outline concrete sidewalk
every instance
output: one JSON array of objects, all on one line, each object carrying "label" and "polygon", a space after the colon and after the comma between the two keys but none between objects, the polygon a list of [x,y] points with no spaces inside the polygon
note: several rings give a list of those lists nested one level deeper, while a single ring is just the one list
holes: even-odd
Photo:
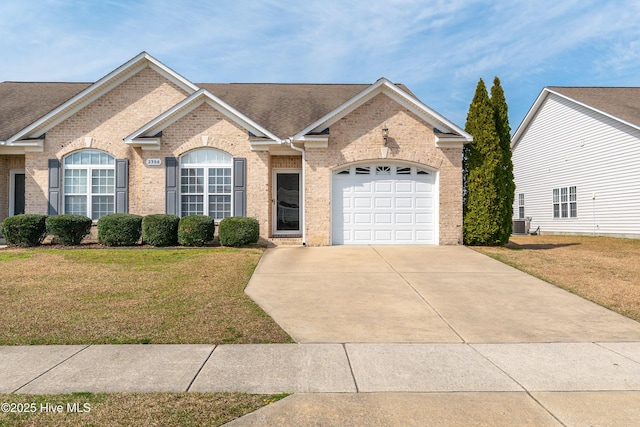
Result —
[{"label": "concrete sidewalk", "polygon": [[80,392],[131,392],[238,391],[252,393],[298,393],[236,421],[232,425],[312,425],[322,419],[325,425],[339,425],[350,419],[353,425],[471,425],[482,422],[493,425],[563,425],[577,425],[581,419],[593,423],[608,420],[604,425],[637,425],[640,417],[640,342],[601,342],[597,343],[459,344],[284,344],[262,345],[122,345],[0,347],[0,393],[41,394]]},{"label": "concrete sidewalk", "polygon": [[80,346],[0,346],[0,392],[38,394],[81,392],[133,392],[236,391],[252,393],[355,393],[408,392],[523,392],[640,391],[640,342],[603,342],[595,343],[469,344],[336,344],[194,345],[102,345]]}]

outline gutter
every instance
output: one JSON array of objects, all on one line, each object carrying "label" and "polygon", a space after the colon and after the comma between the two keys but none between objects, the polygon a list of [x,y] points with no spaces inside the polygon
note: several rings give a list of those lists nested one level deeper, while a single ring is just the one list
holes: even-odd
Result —
[{"label": "gutter", "polygon": [[302,156],[301,179],[301,200],[302,208],[300,214],[300,219],[302,234],[302,243],[305,248],[306,246],[306,205],[305,188],[306,186],[305,173],[306,151],[302,148],[296,147],[293,143],[291,138],[284,140],[284,142],[295,150],[301,152]]}]

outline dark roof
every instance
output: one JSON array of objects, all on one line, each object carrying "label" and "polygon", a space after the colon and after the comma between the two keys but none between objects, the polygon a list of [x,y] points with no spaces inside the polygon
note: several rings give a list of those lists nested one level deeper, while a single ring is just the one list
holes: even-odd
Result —
[{"label": "dark roof", "polygon": [[[201,83],[197,86],[205,89],[280,138],[287,138],[294,135],[368,88],[370,84],[276,84],[254,83],[237,83],[221,84]],[[411,94],[403,85],[397,86]]]},{"label": "dark roof", "polygon": [[[243,114],[280,138],[287,138],[294,135],[368,88],[370,84],[292,84],[236,83],[223,84],[211,83],[196,84],[207,90]],[[47,114],[92,84],[90,83],[50,83],[4,82],[0,84],[0,140],[5,140]],[[401,84],[396,86],[413,96],[409,90]]]},{"label": "dark roof", "polygon": [[548,87],[548,89],[607,113],[615,117],[636,125],[640,125],[640,87]]},{"label": "dark roof", "polygon": [[91,85],[91,83],[53,83],[1,82],[0,87],[0,140],[5,140],[47,114],[51,111]]}]

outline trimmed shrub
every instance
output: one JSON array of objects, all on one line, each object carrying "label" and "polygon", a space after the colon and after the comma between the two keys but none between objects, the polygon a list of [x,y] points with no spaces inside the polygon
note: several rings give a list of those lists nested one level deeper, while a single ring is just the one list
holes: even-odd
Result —
[{"label": "trimmed shrub", "polygon": [[2,223],[2,232],[8,244],[26,247],[31,246],[36,246],[40,244],[46,235],[46,225],[45,223],[47,216],[38,214],[22,214],[6,218]]},{"label": "trimmed shrub", "polygon": [[257,243],[259,236],[259,224],[258,219],[246,217],[230,217],[222,220],[219,225],[219,238],[221,245],[235,247]]},{"label": "trimmed shrub", "polygon": [[156,214],[145,216],[142,220],[142,242],[155,246],[170,246],[177,245],[178,241],[178,227],[180,219],[178,216],[165,214]]},{"label": "trimmed shrub", "polygon": [[46,218],[46,231],[57,238],[60,243],[64,245],[78,245],[86,235],[90,233],[92,222],[91,218],[85,216],[72,214],[64,214],[60,215],[50,216]]},{"label": "trimmed shrub", "polygon": [[214,219],[203,215],[191,215],[180,219],[178,227],[178,241],[180,245],[187,246],[201,246],[213,240],[215,225]]},{"label": "trimmed shrub", "polygon": [[141,236],[141,230],[142,216],[131,214],[116,213],[105,215],[99,219],[97,224],[98,228],[98,241],[108,246],[131,246],[137,244]]}]

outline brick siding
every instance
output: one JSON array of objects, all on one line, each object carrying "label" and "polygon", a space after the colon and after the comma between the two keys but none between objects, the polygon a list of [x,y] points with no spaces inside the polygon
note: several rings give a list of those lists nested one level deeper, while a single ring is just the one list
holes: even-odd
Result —
[{"label": "brick siding", "polygon": [[422,164],[438,171],[439,177],[439,243],[445,245],[462,243],[462,202],[461,149],[455,148],[443,149],[435,147],[435,136],[431,126],[381,93],[331,126],[330,131],[329,145],[327,149],[306,149],[306,231],[307,245],[330,245],[331,191],[331,176],[332,170],[348,163],[382,159],[383,142],[381,129],[386,125],[389,130],[388,151],[387,159],[412,162]]}]

